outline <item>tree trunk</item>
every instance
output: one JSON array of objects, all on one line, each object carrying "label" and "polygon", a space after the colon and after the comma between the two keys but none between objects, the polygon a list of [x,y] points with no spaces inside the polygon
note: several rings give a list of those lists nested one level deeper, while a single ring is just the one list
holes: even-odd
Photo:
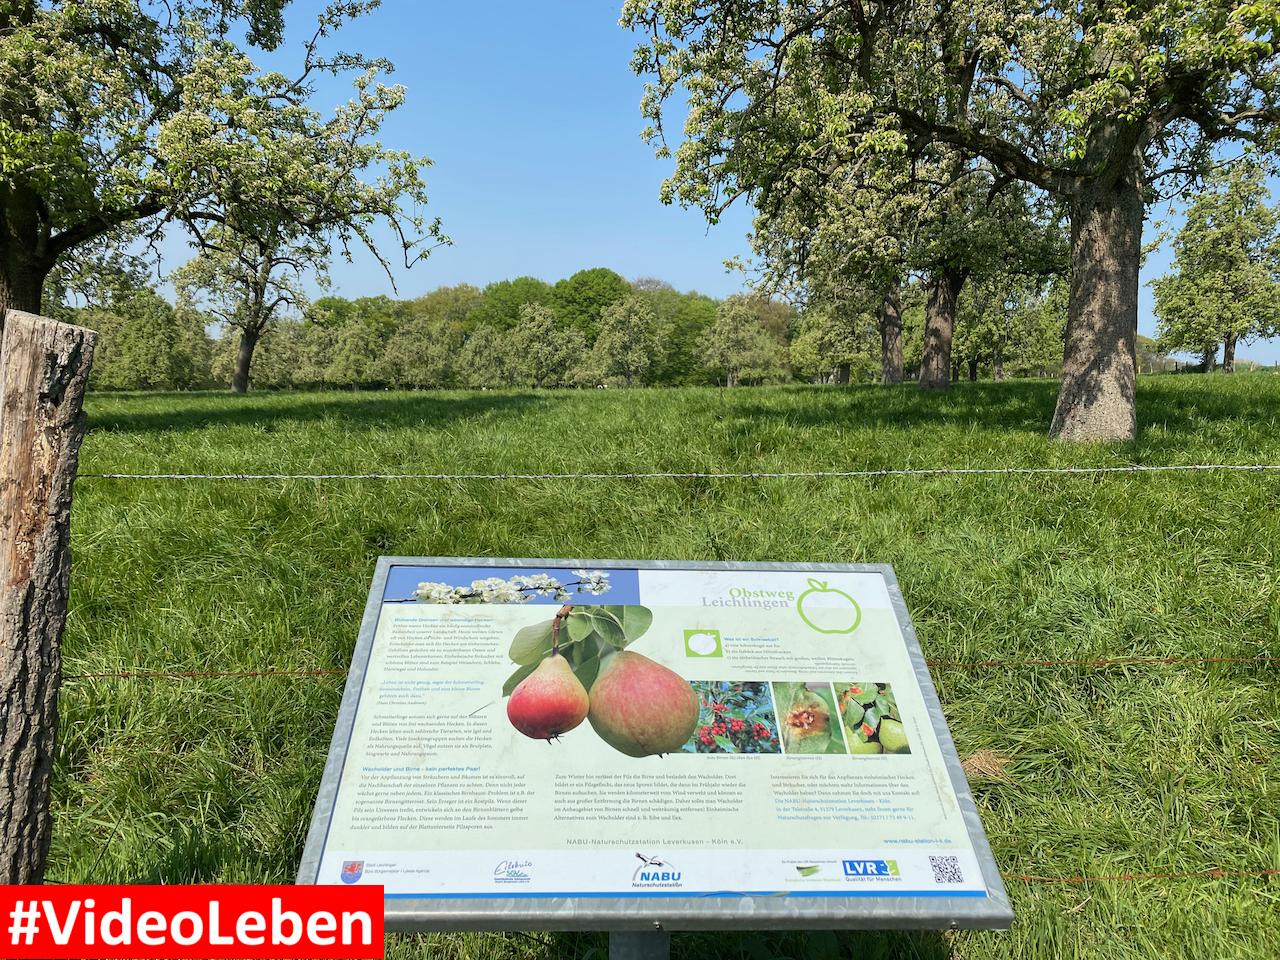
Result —
[{"label": "tree trunk", "polygon": [[1236,336],[1233,334],[1227,334],[1224,341],[1223,352],[1222,370],[1224,374],[1230,374],[1234,373],[1234,364],[1236,341]]},{"label": "tree trunk", "polygon": [[997,350],[993,356],[992,369],[992,379],[996,381],[1003,381],[1005,377],[1002,354]]},{"label": "tree trunk", "polygon": [[43,286],[47,272],[34,267],[23,258],[9,255],[0,248],[0,363],[3,359],[3,334],[7,312],[11,310],[29,313],[34,315],[41,313]]},{"label": "tree trunk", "polygon": [[1136,338],[1139,270],[1144,207],[1136,158],[1128,170],[1111,183],[1086,185],[1071,199],[1070,222],[1072,267],[1061,387],[1050,432],[1053,436],[1071,441],[1126,440],[1136,437]]},{"label": "tree trunk", "polygon": [[241,331],[234,374],[231,388],[234,393],[243,394],[247,392],[250,382],[250,368],[255,348],[259,338],[258,332],[246,329]]},{"label": "tree trunk", "polygon": [[15,310],[8,314],[0,366],[0,884],[41,883],[50,839],[48,796],[57,726],[57,694],[60,681],[60,643],[66,616],[70,569],[69,537],[72,490],[85,423],[82,407],[96,333]]},{"label": "tree trunk", "polygon": [[1213,345],[1206,347],[1202,354],[1201,368],[1203,373],[1213,373],[1217,351],[1217,344]]},{"label": "tree trunk", "polygon": [[903,381],[902,327],[900,287],[895,284],[883,298],[879,320],[882,352],[882,382],[886,384],[897,384]]},{"label": "tree trunk", "polygon": [[926,324],[920,374],[920,388],[927,390],[945,390],[949,388],[951,368],[951,352],[957,303],[964,281],[964,274],[957,270],[947,269],[938,273],[931,283],[929,288],[926,309]]},{"label": "tree trunk", "polygon": [[979,377],[979,362],[975,359],[970,359],[968,362],[968,378],[970,382],[976,382]]},{"label": "tree trunk", "polygon": [[835,375],[835,383],[839,385],[848,385],[850,382],[850,377],[851,371],[849,363],[841,363],[837,368]]}]

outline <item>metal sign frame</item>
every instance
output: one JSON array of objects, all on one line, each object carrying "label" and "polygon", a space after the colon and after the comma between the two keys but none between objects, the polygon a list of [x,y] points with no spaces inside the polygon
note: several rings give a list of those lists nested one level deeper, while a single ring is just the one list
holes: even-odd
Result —
[{"label": "metal sign frame", "polygon": [[805,896],[800,892],[761,896],[736,895],[732,893],[664,897],[456,898],[387,898],[385,920],[387,931],[521,930],[628,931],[748,929],[1008,929],[1012,920],[1012,908],[984,831],[891,564],[658,561],[575,559],[406,557],[379,557],[348,676],[297,877],[298,884],[315,884],[373,646],[387,580],[392,566],[475,566],[481,575],[486,567],[543,567],[656,570],[871,573],[883,575],[906,647],[986,888],[986,897],[947,897]]}]

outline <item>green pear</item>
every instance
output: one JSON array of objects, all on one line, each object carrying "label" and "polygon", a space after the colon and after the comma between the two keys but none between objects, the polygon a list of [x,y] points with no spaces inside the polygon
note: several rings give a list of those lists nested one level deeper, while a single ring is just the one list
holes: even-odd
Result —
[{"label": "green pear", "polygon": [[886,716],[879,725],[879,739],[886,752],[898,754],[910,753],[908,740],[902,723]]},{"label": "green pear", "polygon": [[850,732],[847,737],[850,754],[861,755],[879,754],[883,752],[883,748],[880,742],[872,740],[868,741],[864,741],[858,738],[854,733]]}]

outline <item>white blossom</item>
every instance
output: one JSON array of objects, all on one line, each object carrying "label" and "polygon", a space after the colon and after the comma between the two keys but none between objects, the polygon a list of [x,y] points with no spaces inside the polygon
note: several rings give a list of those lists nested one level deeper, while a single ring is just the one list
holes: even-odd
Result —
[{"label": "white blossom", "polygon": [[571,571],[579,578],[578,588],[580,592],[588,592],[594,595],[599,595],[610,589],[609,574],[602,571],[589,571],[584,568]]},{"label": "white blossom", "polygon": [[563,591],[564,587],[559,580],[547,574],[535,574],[526,576],[517,575],[511,578],[511,582],[522,589],[534,591],[541,596],[549,596],[558,595],[558,591]]},{"label": "white blossom", "polygon": [[413,598],[426,603],[445,604],[474,603],[525,603],[535,596],[550,597],[562,603],[570,601],[575,594],[586,593],[597,596],[610,589],[608,572],[582,570],[571,571],[579,578],[576,583],[566,585],[553,576],[543,573],[513,576],[508,580],[496,576],[472,581],[469,586],[454,586],[439,582],[421,582],[412,593]]},{"label": "white blossom", "polygon": [[421,582],[412,593],[415,598],[424,602],[440,604],[455,604],[463,601],[458,589],[448,584],[437,582]]}]

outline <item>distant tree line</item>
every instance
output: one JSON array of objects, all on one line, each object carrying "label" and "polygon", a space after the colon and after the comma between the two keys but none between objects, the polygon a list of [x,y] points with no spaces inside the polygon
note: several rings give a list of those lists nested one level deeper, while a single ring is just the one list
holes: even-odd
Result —
[{"label": "distant tree line", "polygon": [[[608,268],[586,269],[553,284],[529,276],[495,282],[482,289],[468,285],[443,287],[413,299],[322,297],[279,315],[253,335],[252,369],[245,364],[244,329],[234,324],[234,306],[214,311],[181,295],[173,305],[134,274],[116,267],[109,281],[95,284],[92,307],[63,306],[62,315],[98,329],[103,337],[93,376],[99,389],[188,389],[230,385],[260,388],[434,389],[551,388],[705,385],[742,386],[795,381],[821,383],[872,382],[881,377],[877,303],[807,304],[802,308],[758,294],[742,294],[719,300],[647,277],[630,282]],[[975,283],[961,295],[951,378],[1056,376],[1066,295],[1059,282],[1008,289]],[[901,298],[903,364],[909,376],[919,375],[927,295],[918,285],[907,284]]]}]

